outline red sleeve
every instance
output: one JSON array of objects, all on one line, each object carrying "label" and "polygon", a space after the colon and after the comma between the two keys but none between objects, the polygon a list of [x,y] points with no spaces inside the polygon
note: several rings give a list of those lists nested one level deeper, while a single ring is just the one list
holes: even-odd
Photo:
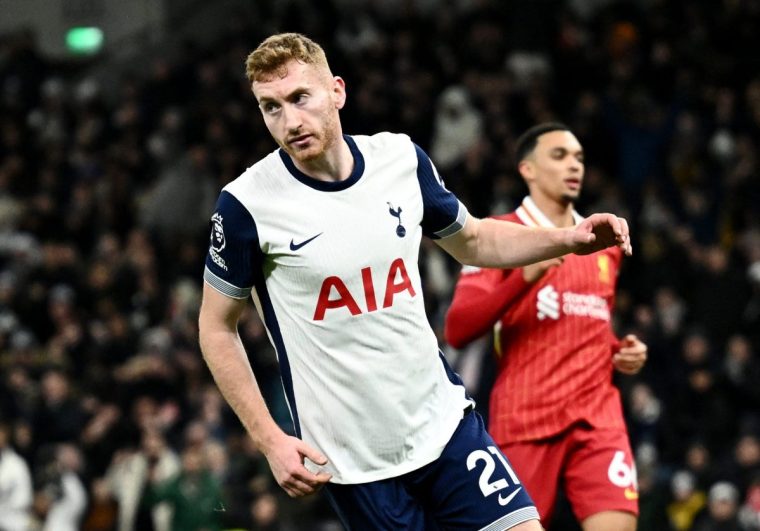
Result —
[{"label": "red sleeve", "polygon": [[610,348],[613,355],[620,351],[621,346],[621,342],[620,340],[612,330],[610,332]]},{"label": "red sleeve", "polygon": [[523,278],[521,269],[506,270],[492,269],[481,269],[470,273],[465,269],[458,280],[452,301],[445,318],[444,336],[447,342],[455,348],[461,348],[476,339],[486,334],[499,320],[513,301],[530,286]]},{"label": "red sleeve", "polygon": [[[623,256],[622,251],[618,248],[613,248],[608,250],[610,256],[612,260],[616,277],[619,275],[621,263]],[[610,326],[610,339],[609,341],[612,354],[617,353],[620,349],[621,340],[613,330],[612,326]],[[614,308],[614,296],[609,305],[610,314],[612,315]]]}]

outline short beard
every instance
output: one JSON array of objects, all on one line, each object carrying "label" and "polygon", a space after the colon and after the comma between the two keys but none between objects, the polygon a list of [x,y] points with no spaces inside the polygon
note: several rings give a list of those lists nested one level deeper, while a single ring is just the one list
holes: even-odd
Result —
[{"label": "short beard", "polygon": [[[307,163],[320,157],[324,152],[323,150],[317,151],[305,150],[291,150],[289,153],[290,157],[293,159],[303,163]],[[307,154],[311,151],[312,154]]]},{"label": "short beard", "polygon": [[321,157],[334,145],[341,140],[340,136],[336,133],[335,128],[336,118],[328,115],[324,123],[325,126],[314,139],[322,142],[322,147],[320,150],[305,154],[294,149],[290,151],[286,149],[291,158],[303,163],[308,163]]},{"label": "short beard", "polygon": [[568,193],[562,194],[561,198],[560,198],[563,203],[566,204],[574,204],[578,199],[580,194],[579,192],[572,195]]}]

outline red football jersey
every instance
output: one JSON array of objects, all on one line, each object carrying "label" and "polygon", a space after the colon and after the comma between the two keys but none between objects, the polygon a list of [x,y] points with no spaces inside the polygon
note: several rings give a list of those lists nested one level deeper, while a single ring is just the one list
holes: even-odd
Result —
[{"label": "red football jersey", "polygon": [[[446,321],[446,338],[455,346],[461,346],[494,327],[496,350],[499,362],[498,374],[491,394],[489,432],[499,444],[545,438],[559,433],[576,421],[585,420],[593,426],[603,428],[625,428],[619,392],[612,382],[612,356],[620,343],[611,328],[611,314],[617,277],[622,254],[618,248],[611,248],[589,255],[567,255],[561,265],[551,269],[533,285],[524,282],[521,269],[501,270],[464,267]],[[527,197],[518,211],[497,218],[532,226],[554,226]]]}]

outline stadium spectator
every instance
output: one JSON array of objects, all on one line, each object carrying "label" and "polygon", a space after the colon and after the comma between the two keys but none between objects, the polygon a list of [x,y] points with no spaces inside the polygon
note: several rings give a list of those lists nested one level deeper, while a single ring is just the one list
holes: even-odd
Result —
[{"label": "stadium spectator", "polygon": [[48,371],[43,375],[41,383],[41,401],[35,414],[34,423],[34,432],[37,444],[72,443],[78,440],[81,433],[86,424],[87,415],[82,406],[72,394],[70,380],[62,371],[54,369]]},{"label": "stadium spectator", "polygon": [[718,482],[711,487],[708,494],[707,508],[705,512],[697,517],[693,529],[695,531],[735,531],[740,529],[737,513],[739,504],[739,492],[735,485],[728,482]]},{"label": "stadium spectator", "polygon": [[90,501],[81,527],[82,531],[113,531],[118,529],[118,504],[114,499],[108,486],[105,480],[101,479],[95,479],[90,486]]},{"label": "stadium spectator", "polygon": [[0,529],[17,530],[26,530],[29,525],[29,512],[32,502],[32,484],[30,470],[25,460],[14,451],[10,444],[10,427],[0,418]]},{"label": "stadium spectator", "polygon": [[742,505],[739,510],[738,517],[741,524],[746,531],[756,531],[760,530],[760,478],[755,478],[747,491],[747,495]]},{"label": "stadium spectator", "polygon": [[154,508],[160,504],[166,503],[172,507],[171,524],[169,528],[173,531],[219,531],[221,527],[221,515],[224,511],[224,502],[221,497],[220,487],[206,465],[203,449],[191,445],[182,452],[182,467],[180,472],[167,480],[159,480],[159,470],[154,466],[149,472],[149,480],[143,501],[149,507]]},{"label": "stadium spectator", "polygon": [[78,531],[88,503],[88,492],[81,478],[84,464],[82,455],[78,448],[72,444],[60,444],[53,447],[47,448],[52,452],[51,459],[42,470],[42,480],[36,489],[34,504],[35,511],[39,519],[42,531]]},{"label": "stadium spectator", "polygon": [[679,470],[671,477],[671,488],[672,500],[667,507],[667,513],[669,522],[672,528],[676,531],[686,531],[691,530],[695,520],[705,506],[707,498],[705,492],[697,488],[695,477],[690,472],[683,470]]},{"label": "stadium spectator", "polygon": [[167,444],[165,439],[160,432],[148,429],[143,434],[139,451],[131,453],[125,450],[115,454],[114,459],[106,474],[106,479],[109,490],[118,503],[117,531],[136,531],[142,529],[153,529],[157,531],[167,531],[171,529],[172,508],[167,503],[159,503],[152,507],[147,507],[141,503],[151,478],[159,482],[165,482],[175,477],[180,471],[180,461],[176,454]]}]

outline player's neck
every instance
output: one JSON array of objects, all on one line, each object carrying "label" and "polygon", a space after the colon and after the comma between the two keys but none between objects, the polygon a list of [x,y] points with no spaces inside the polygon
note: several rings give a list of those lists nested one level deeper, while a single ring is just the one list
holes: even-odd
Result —
[{"label": "player's neck", "polygon": [[299,170],[305,174],[317,180],[328,182],[336,182],[345,180],[350,176],[354,166],[354,159],[349,147],[342,135],[340,135],[334,144],[325,150],[322,155],[313,159],[306,161],[300,161],[293,159],[294,163]]},{"label": "player's neck", "polygon": [[555,200],[539,194],[531,194],[530,197],[541,212],[557,227],[571,227],[575,225],[573,213],[573,203],[569,202]]}]

